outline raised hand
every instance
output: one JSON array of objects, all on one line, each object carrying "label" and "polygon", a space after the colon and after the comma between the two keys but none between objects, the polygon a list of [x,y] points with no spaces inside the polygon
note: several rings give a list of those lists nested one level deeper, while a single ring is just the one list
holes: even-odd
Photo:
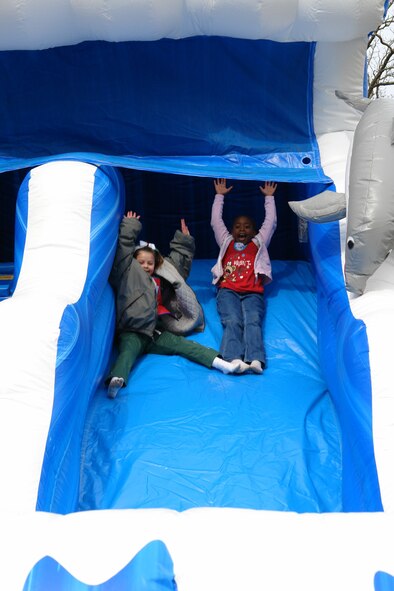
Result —
[{"label": "raised hand", "polygon": [[185,219],[183,218],[181,218],[181,230],[184,235],[190,235],[190,233],[188,227],[185,222]]},{"label": "raised hand", "polygon": [[232,190],[233,186],[227,187],[226,183],[226,179],[221,178],[223,179],[218,179],[214,180],[214,185],[216,194],[226,195],[226,194]]},{"label": "raised hand", "polygon": [[140,215],[137,215],[137,213],[132,211],[128,211],[125,215],[126,218],[135,218],[139,220],[140,219]]},{"label": "raised hand", "polygon": [[262,194],[266,196],[273,196],[275,192],[277,187],[277,183],[269,181],[266,181],[263,188],[261,185],[259,188]]}]

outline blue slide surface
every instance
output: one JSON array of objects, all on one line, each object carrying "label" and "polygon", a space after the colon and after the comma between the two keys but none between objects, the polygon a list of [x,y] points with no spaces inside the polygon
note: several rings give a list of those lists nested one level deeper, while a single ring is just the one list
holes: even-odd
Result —
[{"label": "blue slide surface", "polygon": [[[89,409],[83,443],[79,510],[118,508],[168,508],[182,511],[194,507],[231,507],[306,512],[342,511],[342,493],[341,434],[333,404],[320,371],[316,338],[317,308],[315,280],[311,264],[304,262],[273,261],[274,282],[266,288],[267,308],[265,331],[268,366],[263,376],[248,375],[228,376],[199,366],[179,357],[143,356],[134,368],[127,388],[123,389],[115,400],[107,399],[104,385],[98,389]],[[207,324],[204,333],[189,337],[218,349],[222,331],[216,309],[215,292],[210,283],[212,260],[195,260],[190,282],[204,308]]]}]

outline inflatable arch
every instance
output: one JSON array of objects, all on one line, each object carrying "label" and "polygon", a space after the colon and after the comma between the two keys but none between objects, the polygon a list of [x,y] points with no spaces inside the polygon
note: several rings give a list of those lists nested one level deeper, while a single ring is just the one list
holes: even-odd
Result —
[{"label": "inflatable arch", "polygon": [[[364,95],[366,40],[384,16],[385,0],[278,0],[227,2],[110,0],[106,2],[7,0],[0,5],[0,120],[1,287],[0,330],[0,504],[1,534],[0,588],[9,591],[65,590],[210,591],[243,589],[369,591],[394,590],[394,558],[390,542],[394,526],[392,335],[394,331],[394,267],[389,236],[383,258],[365,274],[358,298],[345,287],[344,265],[350,261],[348,223],[356,239],[353,220],[366,170],[368,185],[381,187],[392,144],[384,142],[379,167],[355,166],[354,161],[372,162],[370,143],[378,121],[361,134],[361,114],[353,105]],[[226,203],[229,217],[246,208],[259,219],[258,185],[264,179],[277,181],[278,229],[270,247],[275,280],[267,289],[266,341],[269,367],[263,376],[228,376],[194,366],[182,359],[145,356],[135,368],[129,385],[115,401],[107,399],[103,382],[113,355],[114,297],[108,282],[120,220],[126,208],[140,212],[145,235],[164,250],[181,217],[186,217],[198,247],[190,281],[207,315],[205,332],[192,337],[211,346],[219,346],[220,330],[209,272],[216,251],[209,225],[214,177],[230,178],[235,190]],[[335,193],[344,195],[341,221],[301,224],[287,203]]]}]

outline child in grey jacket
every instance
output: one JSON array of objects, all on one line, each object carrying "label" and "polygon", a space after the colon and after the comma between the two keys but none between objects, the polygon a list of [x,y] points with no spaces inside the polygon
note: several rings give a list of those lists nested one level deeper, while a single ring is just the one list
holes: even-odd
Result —
[{"label": "child in grey jacket", "polygon": [[181,230],[177,230],[170,244],[170,255],[164,259],[153,244],[136,245],[142,227],[139,215],[129,210],[120,224],[118,245],[114,263],[110,276],[110,282],[116,292],[116,329],[119,353],[106,381],[110,398],[115,398],[119,390],[127,385],[128,377],[133,366],[138,357],[145,353],[152,353],[164,355],[179,355],[209,368],[214,368],[225,373],[236,373],[240,366],[239,362],[229,363],[221,358],[218,351],[185,338],[185,335],[204,328],[204,317],[202,309],[192,289],[186,283],[191,267],[195,249],[194,239],[190,234],[185,222],[181,219]]}]

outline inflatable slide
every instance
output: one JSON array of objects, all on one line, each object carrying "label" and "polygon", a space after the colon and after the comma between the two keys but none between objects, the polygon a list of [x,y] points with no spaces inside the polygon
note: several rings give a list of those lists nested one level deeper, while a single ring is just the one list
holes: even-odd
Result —
[{"label": "inflatable slide", "polygon": [[[1,543],[0,588],[9,591],[73,590],[216,591],[240,589],[374,591],[394,590],[393,509],[394,404],[391,371],[391,338],[394,328],[392,235],[392,125],[394,110],[391,100],[363,101],[367,34],[379,24],[386,8],[384,0],[313,1],[176,2],[55,2],[10,2],[0,6],[0,66],[4,83],[0,89],[0,204],[2,213],[0,319],[0,450],[0,537]],[[225,203],[225,221],[246,210],[261,223],[262,210],[258,187],[265,179],[277,181],[278,228],[270,246],[274,280],[266,289],[267,310],[264,327],[268,366],[263,375],[224,375],[175,356],[144,355],[135,366],[129,383],[113,401],[106,396],[105,378],[116,352],[114,294],[108,282],[122,216],[130,208],[142,215],[143,239],[155,242],[164,255],[181,217],[185,217],[197,245],[190,281],[204,310],[206,329],[189,337],[217,349],[222,334],[210,274],[217,252],[209,222],[215,177],[228,178],[235,187]]]}]

